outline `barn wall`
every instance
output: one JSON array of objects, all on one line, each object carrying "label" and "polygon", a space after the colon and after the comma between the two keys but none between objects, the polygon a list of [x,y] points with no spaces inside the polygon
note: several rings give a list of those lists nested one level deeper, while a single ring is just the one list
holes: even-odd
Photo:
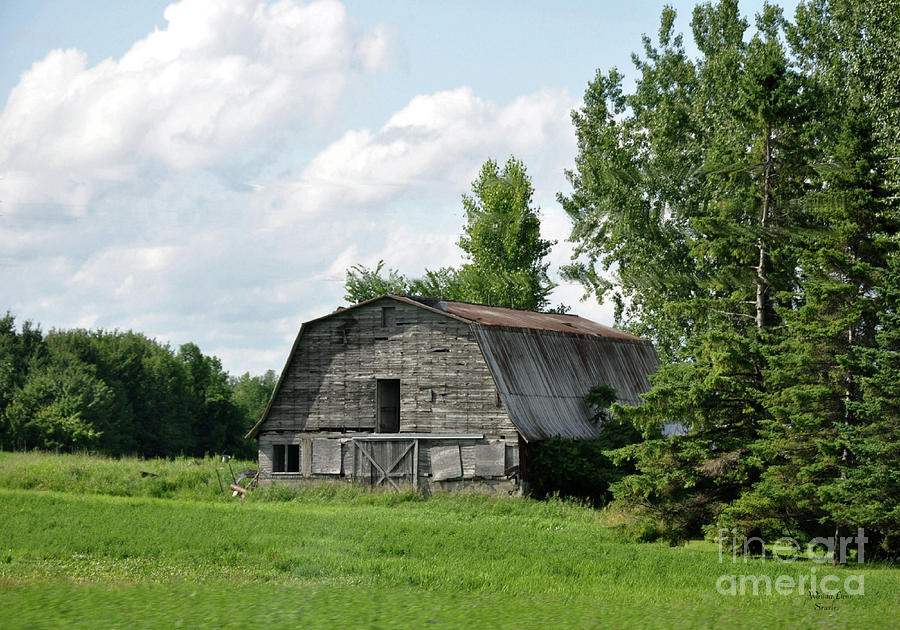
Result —
[{"label": "barn wall", "polygon": [[[481,434],[513,438],[517,433],[500,401],[499,394],[470,326],[466,323],[395,300],[385,299],[304,325],[301,339],[260,432],[261,448],[267,432],[282,431],[297,433],[315,431],[352,433],[375,431],[375,402],[376,378],[399,379],[401,397],[400,432]],[[382,307],[393,307],[393,326],[382,326]]]},{"label": "barn wall", "polygon": [[[396,439],[371,441],[355,439],[348,434],[317,432],[266,431],[259,434],[259,452],[260,474],[261,479],[297,483],[326,479],[352,481],[365,485],[392,487],[373,464],[372,459],[391,474],[391,478],[399,487],[410,486],[428,492],[469,487],[498,492],[515,492],[519,487],[519,438],[414,439],[397,433]],[[272,457],[274,444],[294,444],[300,446],[302,466],[298,471],[272,473]]]}]

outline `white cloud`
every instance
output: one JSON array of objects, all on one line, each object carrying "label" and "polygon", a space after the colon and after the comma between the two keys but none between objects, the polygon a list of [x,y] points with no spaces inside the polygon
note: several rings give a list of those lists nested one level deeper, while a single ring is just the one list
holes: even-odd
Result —
[{"label": "white cloud", "polygon": [[[479,96],[468,87],[414,96],[379,127],[348,130],[303,161],[283,151],[266,151],[284,139],[306,134],[335,109],[346,104],[354,81],[386,65],[391,41],[380,27],[361,35],[338,2],[187,0],[166,9],[167,26],[134,44],[123,57],[88,66],[84,52],[54,50],[25,73],[0,116],[0,284],[7,292],[0,307],[56,327],[83,326],[134,329],[175,345],[193,340],[235,372],[280,369],[300,322],[326,314],[342,302],[344,271],[355,263],[374,265],[379,259],[409,275],[460,262],[455,245],[463,219],[460,200],[488,156],[503,162],[511,153],[526,163],[543,211],[545,236],[563,241],[569,225],[553,197],[565,186],[563,172],[576,154],[568,113],[576,104],[564,91],[545,89],[502,104]],[[562,287],[556,299],[575,304],[579,289]],[[553,253],[555,266],[568,259],[562,242]],[[252,184],[235,191],[224,176]],[[271,175],[294,159],[288,173]]]},{"label": "white cloud", "polygon": [[322,0],[306,4],[291,0],[269,4],[260,0],[184,0],[165,9],[166,27],[135,43],[119,60],[107,59],[89,68],[86,53],[73,49],[52,51],[23,74],[0,118],[0,190],[6,211],[23,210],[36,203],[62,207],[67,214],[78,214],[97,193],[98,184],[148,177],[155,171],[179,170],[247,162],[248,156],[277,139],[286,126],[293,129],[325,119],[353,79],[385,65],[390,47],[383,28],[357,34],[342,4],[331,0]]},{"label": "white cloud", "polygon": [[288,181],[276,183],[278,190],[267,199],[274,225],[283,225],[299,218],[334,212],[335,208],[368,207],[419,194],[457,196],[466,191],[480,164],[489,156],[502,161],[511,153],[528,161],[539,156],[542,162],[552,161],[561,171],[564,159],[570,159],[574,146],[567,117],[574,104],[564,91],[546,90],[520,97],[505,107],[479,97],[468,86],[453,90],[416,96],[378,131],[364,129],[350,130],[320,153]]}]

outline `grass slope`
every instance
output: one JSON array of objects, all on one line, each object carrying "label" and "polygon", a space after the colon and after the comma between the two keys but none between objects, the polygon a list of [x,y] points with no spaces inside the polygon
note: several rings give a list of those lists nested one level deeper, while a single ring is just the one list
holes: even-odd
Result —
[{"label": "grass slope", "polygon": [[[719,564],[715,546],[699,543],[680,548],[624,542],[603,525],[596,511],[561,502],[436,495],[424,500],[414,495],[368,494],[340,488],[299,494],[292,501],[207,500],[91,495],[83,484],[81,494],[17,489],[0,490],[0,628],[112,627],[332,627],[337,624],[367,628],[674,628],[697,627],[750,628],[892,628],[900,601],[900,571],[881,565],[854,565],[841,570],[804,561],[789,564],[752,560],[747,564]],[[865,595],[838,603],[839,611],[822,611],[806,595],[720,595],[715,588],[720,574],[809,575],[813,567],[821,574],[865,574]]]},{"label": "grass slope", "polygon": [[230,493],[223,492],[232,480],[231,471],[238,475],[242,470],[257,468],[257,462],[232,460],[229,467],[216,458],[200,458],[148,459],[126,458],[116,459],[78,454],[52,454],[35,452],[13,453],[0,451],[0,487],[11,489],[53,490],[62,492],[124,496],[141,496],[163,498],[185,498],[223,501],[230,498]]}]

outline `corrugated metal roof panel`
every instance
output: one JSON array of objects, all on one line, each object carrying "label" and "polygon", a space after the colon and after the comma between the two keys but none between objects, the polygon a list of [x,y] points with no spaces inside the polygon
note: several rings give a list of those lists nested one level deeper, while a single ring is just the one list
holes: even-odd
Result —
[{"label": "corrugated metal roof panel", "polygon": [[618,339],[591,335],[558,333],[541,330],[472,325],[475,335],[500,390],[501,397],[514,424],[528,441],[557,437],[583,439],[599,437],[599,430],[591,421],[591,411],[583,400],[590,387],[606,384],[617,389],[619,402],[626,404],[637,404],[640,395],[650,388],[648,375],[656,371],[659,361],[651,342]]}]

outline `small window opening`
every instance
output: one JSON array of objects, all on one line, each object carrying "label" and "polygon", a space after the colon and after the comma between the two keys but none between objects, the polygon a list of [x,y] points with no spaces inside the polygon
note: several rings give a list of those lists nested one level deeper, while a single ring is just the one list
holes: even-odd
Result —
[{"label": "small window opening", "polygon": [[300,472],[300,444],[275,444],[273,447],[272,471],[277,473],[282,472]]},{"label": "small window opening", "polygon": [[395,307],[382,307],[381,312],[381,326],[386,328],[388,327],[392,327],[396,325],[396,320]]},{"label": "small window opening", "polygon": [[296,444],[287,445],[287,465],[286,472],[300,472],[300,446]]}]

